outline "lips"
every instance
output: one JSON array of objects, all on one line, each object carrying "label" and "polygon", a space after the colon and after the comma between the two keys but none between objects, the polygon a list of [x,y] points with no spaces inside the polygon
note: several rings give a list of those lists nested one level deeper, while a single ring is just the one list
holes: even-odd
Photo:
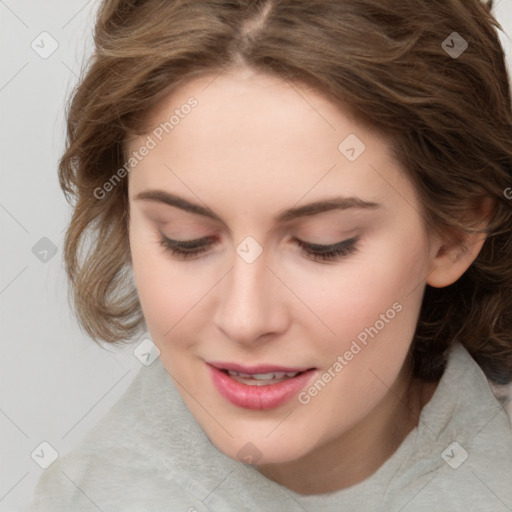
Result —
[{"label": "lips", "polygon": [[239,407],[258,410],[275,408],[287,402],[304,388],[316,372],[315,368],[299,367],[288,367],[268,365],[245,366],[233,363],[224,363],[216,362],[208,364],[213,384],[224,398],[233,404]]}]

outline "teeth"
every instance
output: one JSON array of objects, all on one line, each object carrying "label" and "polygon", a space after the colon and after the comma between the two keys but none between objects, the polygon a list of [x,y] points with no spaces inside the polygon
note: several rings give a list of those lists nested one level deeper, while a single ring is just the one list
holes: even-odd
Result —
[{"label": "teeth", "polygon": [[232,376],[238,376],[243,378],[259,380],[281,379],[286,378],[295,377],[299,372],[272,372],[261,374],[250,374],[239,372],[232,370],[228,370],[228,374]]}]

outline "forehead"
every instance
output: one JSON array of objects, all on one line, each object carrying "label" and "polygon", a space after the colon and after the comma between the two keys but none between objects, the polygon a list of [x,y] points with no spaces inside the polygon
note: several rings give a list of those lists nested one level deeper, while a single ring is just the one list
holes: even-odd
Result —
[{"label": "forehead", "polygon": [[[274,76],[258,73],[244,68],[232,70],[217,75],[207,74],[191,80],[182,84],[161,100],[148,115],[150,126],[156,126],[169,118],[175,110],[186,104],[190,97],[197,99],[198,107],[192,110],[197,137],[203,132],[196,129],[202,125],[208,129],[206,134],[210,138],[218,135],[219,139],[229,133],[238,140],[247,140],[246,134],[254,136],[261,135],[263,140],[267,140],[272,129],[274,133],[283,127],[282,139],[289,135],[309,137],[322,137],[331,132],[340,132],[339,136],[346,130],[369,131],[368,127],[364,127],[355,119],[347,106],[343,106],[341,102],[334,103],[332,99],[302,83],[293,82]],[[179,135],[179,130],[173,130],[173,136]]]},{"label": "forehead", "polygon": [[[173,192],[182,191],[189,197],[230,198],[230,203],[255,204],[261,199],[261,206],[267,206],[275,201],[281,204],[293,204],[301,199],[314,200],[333,192],[348,196],[358,196],[370,201],[379,200],[390,191],[383,174],[394,183],[401,179],[394,163],[390,160],[388,143],[356,121],[351,114],[318,92],[278,78],[245,70],[218,75],[206,75],[181,85],[160,102],[148,117],[150,126],[157,128],[169,123],[171,116],[179,115],[179,122],[161,136],[155,146],[130,174],[130,186],[138,191],[144,188],[163,188]],[[145,135],[128,144],[128,152],[135,150],[147,139]],[[345,151],[354,145],[357,159],[349,158]],[[197,102],[194,108],[181,109],[191,98]]]}]

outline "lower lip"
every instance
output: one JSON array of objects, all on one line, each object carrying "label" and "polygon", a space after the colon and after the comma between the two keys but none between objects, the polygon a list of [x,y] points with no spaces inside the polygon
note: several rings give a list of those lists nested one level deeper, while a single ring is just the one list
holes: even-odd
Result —
[{"label": "lower lip", "polygon": [[225,373],[217,368],[209,365],[213,382],[221,395],[235,405],[244,408],[258,410],[271,409],[280,406],[287,402],[305,386],[315,372],[315,369],[308,370],[292,378],[273,384],[259,386],[255,386],[246,385],[235,380]]}]

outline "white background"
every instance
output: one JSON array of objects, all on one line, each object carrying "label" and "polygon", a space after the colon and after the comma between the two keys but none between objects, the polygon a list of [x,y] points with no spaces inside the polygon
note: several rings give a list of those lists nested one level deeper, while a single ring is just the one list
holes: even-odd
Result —
[{"label": "white background", "polygon": [[[28,504],[33,489],[43,470],[31,458],[32,452],[44,441],[49,442],[61,455],[73,448],[123,393],[141,366],[132,353],[139,340],[122,350],[109,347],[103,350],[81,332],[70,312],[61,250],[65,228],[70,217],[70,209],[58,185],[57,163],[64,146],[64,103],[79,74],[85,56],[89,55],[94,16],[99,0],[0,0],[0,33],[3,57],[0,61],[1,157],[0,216],[2,239],[1,245],[0,308],[2,331],[0,366],[0,512],[20,511]],[[512,0],[497,0],[494,12],[507,34],[512,34]],[[58,42],[58,49],[45,60],[30,47],[33,41],[39,42],[45,30]],[[57,248],[56,255],[44,263],[33,254],[32,247],[43,237],[49,238]],[[512,50],[508,36],[501,34],[500,38],[511,63]],[[46,39],[42,51],[50,49],[50,39]]]}]

